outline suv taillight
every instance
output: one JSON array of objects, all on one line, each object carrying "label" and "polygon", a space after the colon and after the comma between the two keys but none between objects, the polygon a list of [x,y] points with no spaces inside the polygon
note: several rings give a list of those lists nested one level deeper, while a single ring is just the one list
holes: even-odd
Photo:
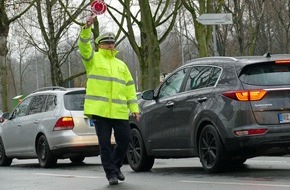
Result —
[{"label": "suv taillight", "polygon": [[285,64],[289,65],[290,64],[290,60],[289,59],[287,60],[276,60],[275,63],[278,64]]},{"label": "suv taillight", "polygon": [[262,89],[257,89],[255,90],[246,90],[228,91],[223,93],[223,95],[229,98],[240,101],[257,101],[263,99],[264,96],[266,95],[267,91]]},{"label": "suv taillight", "polygon": [[263,135],[267,133],[268,129],[264,128],[260,128],[262,129],[249,129],[234,131],[235,135],[240,136],[248,136],[259,135]]},{"label": "suv taillight", "polygon": [[70,130],[74,128],[74,122],[72,117],[63,117],[59,119],[58,120],[55,125],[54,127],[54,131],[65,130]]}]

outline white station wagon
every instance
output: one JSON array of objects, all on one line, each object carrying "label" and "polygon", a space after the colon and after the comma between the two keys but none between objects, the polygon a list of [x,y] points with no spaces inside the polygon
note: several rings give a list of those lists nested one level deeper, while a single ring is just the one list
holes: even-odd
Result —
[{"label": "white station wagon", "polygon": [[[38,158],[40,166],[46,168],[52,167],[56,165],[58,159],[64,159],[68,158],[74,163],[81,163],[87,156],[98,156],[100,152],[98,140],[95,130],[94,124],[92,120],[84,115],[83,108],[85,96],[85,88],[80,88],[47,87],[34,91],[23,100],[14,110],[11,114],[7,113],[2,114],[6,120],[0,127],[0,166],[9,166],[14,158],[21,159]],[[116,143],[112,135],[112,144]]]}]

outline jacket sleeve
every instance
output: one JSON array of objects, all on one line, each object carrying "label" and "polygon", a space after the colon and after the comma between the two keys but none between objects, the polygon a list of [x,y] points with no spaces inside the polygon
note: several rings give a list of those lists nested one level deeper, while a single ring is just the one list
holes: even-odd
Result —
[{"label": "jacket sleeve", "polygon": [[90,38],[91,36],[91,27],[86,29],[85,27],[82,27],[78,42],[78,45],[80,52],[83,64],[87,70],[90,64],[91,65],[94,54],[94,50],[91,44]]},{"label": "jacket sleeve", "polygon": [[135,83],[129,70],[127,66],[126,69],[126,79],[127,95],[127,101],[128,107],[130,111],[130,113],[140,113],[140,112],[137,99]]}]

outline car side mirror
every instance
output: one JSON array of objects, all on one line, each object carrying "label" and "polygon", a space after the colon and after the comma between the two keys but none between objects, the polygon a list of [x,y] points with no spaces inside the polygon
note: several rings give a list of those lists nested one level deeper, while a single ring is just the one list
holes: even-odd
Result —
[{"label": "car side mirror", "polygon": [[143,92],[142,91],[141,97],[146,100],[153,100],[154,98],[154,90],[147,90]]},{"label": "car side mirror", "polygon": [[10,113],[8,112],[6,112],[2,114],[2,118],[7,120],[8,119],[10,118]]}]

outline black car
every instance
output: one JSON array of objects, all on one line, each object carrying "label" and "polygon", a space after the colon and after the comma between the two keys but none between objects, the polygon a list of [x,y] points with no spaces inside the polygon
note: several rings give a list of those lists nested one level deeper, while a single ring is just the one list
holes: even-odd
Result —
[{"label": "black car", "polygon": [[290,55],[273,55],[267,54],[263,56],[237,57],[212,57],[195,59],[171,73],[157,89],[144,91],[141,97],[145,100],[139,101],[142,116],[139,123],[131,117],[130,122],[132,130],[132,142],[127,154],[128,163],[134,171],[149,171],[153,166],[155,158],[176,158],[199,157],[205,172],[217,172],[234,165],[241,165],[249,158],[264,155],[284,155],[290,153]]}]

